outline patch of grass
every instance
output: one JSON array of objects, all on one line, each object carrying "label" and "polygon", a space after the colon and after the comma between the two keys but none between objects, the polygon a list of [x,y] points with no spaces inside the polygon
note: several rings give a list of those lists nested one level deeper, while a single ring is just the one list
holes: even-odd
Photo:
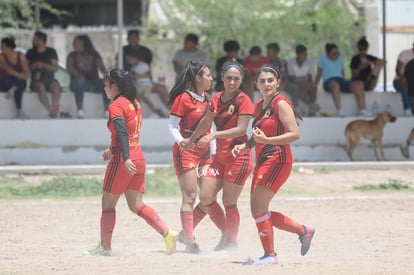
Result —
[{"label": "patch of grass", "polygon": [[403,184],[403,181],[399,179],[388,179],[388,183],[384,183],[377,185],[368,184],[357,186],[354,187],[354,190],[367,191],[394,191],[409,190],[413,190],[413,188],[405,184]]},{"label": "patch of grass", "polygon": [[[167,168],[156,168],[153,173],[147,173],[146,175],[145,194],[151,196],[180,196],[181,194],[179,186],[178,179],[175,173],[175,170],[172,166]],[[150,170],[146,172],[151,172]]]}]

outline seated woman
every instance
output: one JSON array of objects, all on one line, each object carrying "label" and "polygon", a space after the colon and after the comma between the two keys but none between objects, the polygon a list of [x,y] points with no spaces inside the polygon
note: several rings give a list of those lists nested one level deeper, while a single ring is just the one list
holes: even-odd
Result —
[{"label": "seated woman", "polygon": [[26,81],[30,75],[28,65],[24,54],[14,51],[16,45],[13,39],[9,38],[5,38],[1,40],[0,68],[0,91],[6,92],[6,98],[10,99],[14,97],[16,109],[16,118],[29,118],[22,112],[22,99],[23,93],[26,87]]},{"label": "seated woman", "polygon": [[368,91],[372,91],[375,87],[377,83],[379,73],[385,63],[385,60],[379,58],[366,53],[369,47],[369,44],[364,35],[357,43],[357,46],[359,53],[352,58],[350,66],[352,73],[352,80],[360,80],[364,82],[364,88]]},{"label": "seated woman", "polygon": [[346,80],[344,77],[343,63],[343,58],[340,54],[337,45],[328,43],[325,46],[326,54],[320,57],[317,63],[317,74],[315,78],[315,84],[316,88],[321,77],[323,78],[323,86],[326,92],[331,93],[333,98],[334,103],[337,110],[336,115],[341,116],[345,115],[341,107],[340,96],[340,92],[349,93],[354,93],[360,110],[357,115],[362,116],[371,116],[371,114],[367,111],[365,106],[364,83],[358,80]]}]

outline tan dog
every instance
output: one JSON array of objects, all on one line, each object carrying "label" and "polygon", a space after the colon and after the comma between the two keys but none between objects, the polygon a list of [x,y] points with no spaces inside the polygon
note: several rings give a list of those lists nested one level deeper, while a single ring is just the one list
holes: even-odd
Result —
[{"label": "tan dog", "polygon": [[387,122],[395,122],[396,118],[387,112],[383,112],[378,114],[376,118],[372,120],[359,120],[353,121],[348,124],[345,129],[346,145],[346,151],[350,159],[353,160],[352,153],[355,148],[358,144],[361,136],[371,141],[374,147],[375,156],[377,160],[380,160],[377,151],[379,147],[381,158],[381,160],[384,160],[384,156],[382,140],[384,127]]}]

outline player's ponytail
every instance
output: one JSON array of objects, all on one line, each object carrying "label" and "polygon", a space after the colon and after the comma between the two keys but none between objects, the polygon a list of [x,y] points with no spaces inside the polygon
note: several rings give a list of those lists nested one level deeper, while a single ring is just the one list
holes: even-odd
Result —
[{"label": "player's ponytail", "polygon": [[111,70],[105,78],[105,81],[108,81],[117,85],[119,90],[121,94],[129,100],[133,105],[136,111],[137,109],[138,111],[138,107],[135,101],[136,97],[136,89],[132,75],[129,72],[122,69],[117,68],[112,70]]},{"label": "player's ponytail", "polygon": [[168,103],[171,106],[175,100],[177,96],[181,94],[187,89],[195,90],[196,88],[196,84],[195,80],[197,75],[202,76],[204,72],[204,68],[208,67],[207,66],[203,64],[198,63],[194,63],[191,61],[186,64],[186,65],[183,72],[180,74],[175,84],[171,90],[169,94],[169,98]]}]

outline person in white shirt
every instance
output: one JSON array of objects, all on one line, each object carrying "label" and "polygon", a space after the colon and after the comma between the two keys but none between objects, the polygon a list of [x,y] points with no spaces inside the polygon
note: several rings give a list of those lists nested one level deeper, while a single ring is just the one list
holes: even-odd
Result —
[{"label": "person in white shirt", "polygon": [[312,75],[312,63],[310,59],[307,54],[307,48],[303,45],[297,45],[296,50],[296,57],[289,60],[287,66],[288,76],[288,80],[285,88],[287,92],[291,95],[292,102],[295,107],[299,110],[299,99],[307,105],[309,106],[309,110],[308,115],[313,117],[318,112],[320,108],[316,101],[317,96],[316,92],[317,92],[316,88],[313,84]]}]

